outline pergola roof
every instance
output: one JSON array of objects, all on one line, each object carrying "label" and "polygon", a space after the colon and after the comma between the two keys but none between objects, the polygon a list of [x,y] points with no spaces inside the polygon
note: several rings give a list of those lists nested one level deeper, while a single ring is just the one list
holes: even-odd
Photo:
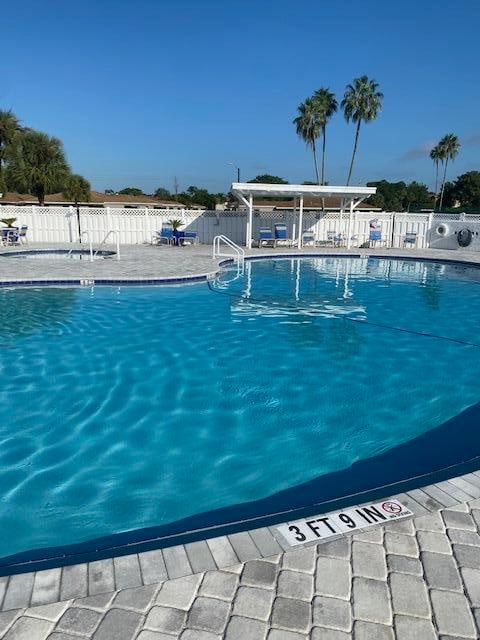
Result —
[{"label": "pergola roof", "polygon": [[376,193],[376,187],[343,186],[323,185],[274,184],[258,183],[232,183],[231,188],[231,192],[235,197],[257,196],[298,197],[304,196],[313,197],[330,197],[334,196],[342,198],[348,201],[358,199],[364,199]]}]

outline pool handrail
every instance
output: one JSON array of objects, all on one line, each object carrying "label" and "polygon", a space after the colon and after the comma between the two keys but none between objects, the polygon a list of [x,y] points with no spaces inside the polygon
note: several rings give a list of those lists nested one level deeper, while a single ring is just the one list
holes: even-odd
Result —
[{"label": "pool handrail", "polygon": [[[79,234],[79,239],[81,244],[81,240],[85,235],[87,239],[88,240],[89,246],[90,261],[93,262],[94,257],[93,256],[93,247],[89,232],[86,230]],[[70,258],[71,255],[74,250],[73,246],[68,253],[66,258]]]},{"label": "pool handrail", "polygon": [[[220,257],[225,257],[234,258],[238,265],[243,265],[245,258],[245,250],[230,239],[224,235],[216,235],[213,240],[213,259]],[[220,243],[223,243],[232,249],[233,249],[234,253],[222,253],[220,249]]]},{"label": "pool handrail", "polygon": [[116,249],[116,258],[119,262],[120,258],[120,249],[119,236],[117,231],[115,230],[109,230],[106,234],[103,239],[100,243],[97,249],[93,255],[92,261],[95,257],[96,257],[102,245],[106,244],[106,241],[112,233],[115,237]]}]

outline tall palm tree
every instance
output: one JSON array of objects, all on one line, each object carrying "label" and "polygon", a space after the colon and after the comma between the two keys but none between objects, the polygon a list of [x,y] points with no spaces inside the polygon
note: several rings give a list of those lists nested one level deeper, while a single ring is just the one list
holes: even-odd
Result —
[{"label": "tall palm tree", "polygon": [[442,160],[442,152],[438,143],[430,152],[430,157],[434,163],[435,167],[435,189],[434,208],[435,212],[438,195],[438,184],[439,164]]},{"label": "tall palm tree", "polygon": [[44,133],[33,130],[25,130],[20,137],[20,153],[16,154],[9,164],[9,175],[20,191],[31,193],[37,197],[40,205],[44,204],[46,194],[63,190],[70,172],[65,156],[61,141]]},{"label": "tall palm tree", "polygon": [[326,125],[330,119],[337,110],[338,106],[335,96],[328,88],[321,88],[316,90],[312,98],[314,102],[314,107],[317,113],[318,118],[320,122],[323,142],[322,149],[321,182],[321,184],[325,184],[325,161],[326,139]]},{"label": "tall palm tree", "polygon": [[440,200],[439,209],[442,209],[448,162],[450,160],[452,161],[458,155],[460,148],[460,143],[458,137],[453,134],[446,134],[440,141],[438,145],[440,148],[441,158],[444,163],[444,172]]},{"label": "tall palm tree", "polygon": [[11,110],[0,110],[0,192],[5,192],[7,187],[3,170],[8,157],[11,152],[20,131],[20,125],[18,120]]},{"label": "tall palm tree", "polygon": [[322,126],[317,113],[314,100],[312,98],[308,98],[298,106],[298,116],[292,121],[296,127],[296,131],[300,138],[305,142],[307,146],[311,146],[313,151],[316,179],[318,184],[320,184],[316,151],[316,141],[320,134]]},{"label": "tall palm tree", "polygon": [[382,105],[383,95],[378,89],[379,84],[365,75],[355,79],[352,84],[347,85],[341,105],[347,123],[351,120],[357,124],[353,151],[346,185],[349,185],[356,153],[361,123],[373,121],[377,117]]}]

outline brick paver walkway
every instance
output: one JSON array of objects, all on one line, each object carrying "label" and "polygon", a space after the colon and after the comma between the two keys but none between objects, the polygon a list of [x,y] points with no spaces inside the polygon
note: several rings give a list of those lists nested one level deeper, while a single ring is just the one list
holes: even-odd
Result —
[{"label": "brick paver walkway", "polygon": [[348,640],[415,640],[479,638],[480,623],[480,499],[452,508],[314,546],[292,550],[264,560],[254,560],[216,571],[210,571],[160,583],[26,609],[6,611],[0,614],[0,637],[9,640],[70,640],[81,638],[100,640],[249,640]]}]

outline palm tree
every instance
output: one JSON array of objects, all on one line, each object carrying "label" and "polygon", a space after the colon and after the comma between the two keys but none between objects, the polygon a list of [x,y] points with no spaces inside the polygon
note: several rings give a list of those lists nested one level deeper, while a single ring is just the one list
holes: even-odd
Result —
[{"label": "palm tree", "polygon": [[335,95],[326,88],[321,88],[316,90],[312,98],[313,99],[315,108],[321,127],[323,143],[322,150],[321,185],[325,184],[325,161],[326,139],[326,125],[330,119],[337,110],[338,106]]},{"label": "palm tree", "polygon": [[439,210],[442,209],[448,162],[449,160],[453,160],[459,152],[460,148],[460,143],[458,137],[453,134],[446,134],[440,141],[438,145],[440,147],[441,159],[444,163],[444,172],[439,206]]},{"label": "palm tree", "polygon": [[79,242],[82,243],[82,238],[79,202],[86,202],[90,201],[91,191],[90,183],[86,179],[79,175],[75,174],[70,174],[66,180],[63,191],[63,195],[69,200],[73,201],[76,207]]},{"label": "palm tree", "polygon": [[9,174],[19,190],[27,193],[31,193],[37,197],[40,205],[44,204],[46,194],[63,190],[70,172],[65,156],[61,141],[44,133],[33,130],[25,130],[20,137],[20,151],[9,164]]},{"label": "palm tree", "polygon": [[362,121],[366,123],[375,120],[382,106],[383,94],[378,91],[378,84],[365,75],[355,79],[352,84],[347,85],[341,106],[344,111],[344,115],[347,122],[352,121],[357,123],[354,146],[346,185],[348,186],[350,182],[358,141],[361,123]]},{"label": "palm tree", "polygon": [[11,110],[0,110],[0,192],[5,192],[7,187],[3,173],[3,168],[15,142],[18,138],[18,134],[20,130],[20,125],[18,120]]},{"label": "palm tree", "polygon": [[307,146],[311,146],[313,151],[315,169],[317,184],[320,184],[316,151],[316,140],[319,136],[322,128],[315,106],[315,101],[311,98],[307,98],[304,103],[301,103],[298,107],[298,111],[299,115],[292,121],[296,127],[296,131],[299,137],[303,139]]},{"label": "palm tree", "polygon": [[435,212],[437,200],[438,194],[438,182],[439,164],[442,160],[443,163],[441,149],[438,143],[430,152],[430,157],[434,163],[435,167],[435,188],[434,209]]}]

